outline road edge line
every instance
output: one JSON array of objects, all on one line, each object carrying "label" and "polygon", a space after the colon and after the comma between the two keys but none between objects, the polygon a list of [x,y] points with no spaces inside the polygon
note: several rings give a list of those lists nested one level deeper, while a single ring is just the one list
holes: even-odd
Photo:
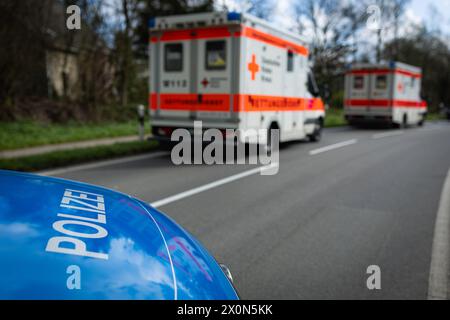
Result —
[{"label": "road edge line", "polygon": [[435,223],[430,269],[428,292],[428,299],[433,300],[437,300],[448,299],[449,272],[450,264],[449,260],[450,256],[449,248],[450,234],[450,169],[449,169],[442,189],[440,201]]}]

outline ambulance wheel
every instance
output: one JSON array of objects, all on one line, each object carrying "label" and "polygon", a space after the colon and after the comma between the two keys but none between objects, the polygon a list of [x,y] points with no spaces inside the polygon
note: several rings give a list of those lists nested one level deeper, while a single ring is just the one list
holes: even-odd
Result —
[{"label": "ambulance wheel", "polygon": [[425,121],[425,116],[422,116],[422,119],[418,122],[418,126],[422,127],[424,125]]},{"label": "ambulance wheel", "polygon": [[408,124],[408,118],[407,114],[404,114],[402,120],[401,125],[400,123],[400,128],[403,129],[407,128]]},{"label": "ambulance wheel", "polygon": [[171,151],[173,146],[173,144],[169,142],[164,141],[160,141],[159,144],[159,149],[162,151]]},{"label": "ambulance wheel", "polygon": [[323,125],[322,124],[322,120],[319,120],[317,124],[316,122],[315,128],[312,134],[308,135],[309,140],[312,142],[318,142],[321,140],[322,130]]},{"label": "ambulance wheel", "polygon": [[[272,150],[272,139],[273,131],[276,130],[280,130],[279,129],[278,125],[276,123],[272,123],[267,131],[267,142],[265,146],[265,150],[266,149],[268,154],[271,154]],[[280,139],[279,135],[279,131],[278,132],[278,139]]]}]

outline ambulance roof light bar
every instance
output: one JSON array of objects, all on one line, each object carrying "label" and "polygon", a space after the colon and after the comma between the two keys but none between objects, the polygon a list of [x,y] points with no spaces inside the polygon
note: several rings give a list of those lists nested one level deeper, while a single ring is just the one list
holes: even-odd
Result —
[{"label": "ambulance roof light bar", "polygon": [[383,60],[378,63],[362,62],[356,62],[347,64],[346,67],[347,70],[364,68],[365,69],[378,69],[382,68],[384,69],[388,68],[389,69],[395,69],[396,63],[395,61],[391,61],[387,62]]},{"label": "ambulance roof light bar", "polygon": [[148,23],[149,29],[157,30],[176,29],[181,29],[190,28],[211,26],[216,25],[221,25],[227,23],[239,23],[241,19],[241,14],[236,12],[208,12],[206,13],[197,13],[189,14],[177,15],[166,17],[161,17],[151,18]]},{"label": "ambulance roof light bar", "polygon": [[233,12],[228,12],[227,15],[227,20],[230,21],[240,21],[241,19],[241,14],[237,12],[231,11]]},{"label": "ambulance roof light bar", "polygon": [[395,70],[400,69],[416,73],[421,73],[422,71],[420,67],[410,65],[402,62],[396,61],[390,60],[392,61],[382,61],[379,63],[374,64],[372,63],[353,63],[349,65],[348,66],[348,71],[352,70],[367,69],[386,69]]}]

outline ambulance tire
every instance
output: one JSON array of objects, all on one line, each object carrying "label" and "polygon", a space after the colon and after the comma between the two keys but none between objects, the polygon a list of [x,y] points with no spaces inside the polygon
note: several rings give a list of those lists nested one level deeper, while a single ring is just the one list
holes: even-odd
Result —
[{"label": "ambulance tire", "polygon": [[426,118],[424,114],[421,119],[418,123],[418,126],[421,127],[424,125]]},{"label": "ambulance tire", "polygon": [[319,119],[312,134],[308,135],[309,140],[312,142],[319,142],[321,139],[323,124],[323,123],[322,119]]},{"label": "ambulance tire", "polygon": [[400,124],[401,128],[402,129],[406,129],[408,126],[408,118],[407,114],[404,114],[402,119],[402,123]]},{"label": "ambulance tire", "polygon": [[398,129],[406,129],[407,127],[407,122],[408,124],[407,120],[408,122],[407,116],[405,113],[402,118],[401,122],[396,122],[394,123],[393,121],[393,128]]},{"label": "ambulance tire", "polygon": [[267,142],[265,146],[266,151],[267,149],[267,154],[271,154],[272,150],[272,130],[279,130],[279,126],[275,123],[272,123],[267,131]]},{"label": "ambulance tire", "polygon": [[400,123],[392,122],[391,125],[393,129],[401,129],[402,127],[402,123]]},{"label": "ambulance tire", "polygon": [[164,141],[160,141],[159,144],[159,150],[164,151],[171,151],[173,147],[173,144],[169,142]]}]

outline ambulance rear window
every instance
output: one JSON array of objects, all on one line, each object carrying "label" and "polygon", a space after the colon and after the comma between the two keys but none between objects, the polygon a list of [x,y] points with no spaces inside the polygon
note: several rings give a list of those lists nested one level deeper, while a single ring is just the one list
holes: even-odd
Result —
[{"label": "ambulance rear window", "polygon": [[166,72],[182,71],[183,67],[183,47],[181,43],[173,43],[169,44],[165,44],[165,57],[164,68]]},{"label": "ambulance rear window", "polygon": [[381,90],[385,90],[387,87],[387,76],[385,75],[378,75],[376,78],[376,89]]},{"label": "ambulance rear window", "polygon": [[364,77],[360,76],[355,76],[353,79],[353,88],[356,89],[363,89],[364,85]]},{"label": "ambulance rear window", "polygon": [[288,72],[292,72],[294,69],[294,55],[292,51],[287,51],[287,70]]},{"label": "ambulance rear window", "polygon": [[218,41],[210,41],[206,42],[205,68],[208,70],[222,70],[226,68],[226,44],[224,40]]}]

